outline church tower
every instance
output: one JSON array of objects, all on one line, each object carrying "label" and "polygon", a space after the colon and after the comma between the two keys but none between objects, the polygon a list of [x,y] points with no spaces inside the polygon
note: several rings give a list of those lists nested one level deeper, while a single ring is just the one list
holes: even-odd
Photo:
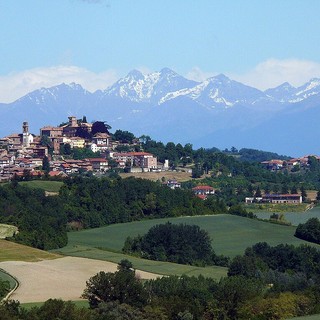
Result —
[{"label": "church tower", "polygon": [[22,144],[23,142],[23,147],[27,148],[28,147],[30,146],[29,131],[29,127],[28,122],[23,122],[23,127],[22,125],[23,133],[23,139]]}]

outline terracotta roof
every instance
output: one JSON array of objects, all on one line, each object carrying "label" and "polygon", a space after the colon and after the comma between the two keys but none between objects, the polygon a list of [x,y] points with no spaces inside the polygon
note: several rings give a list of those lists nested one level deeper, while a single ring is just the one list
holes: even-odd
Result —
[{"label": "terracotta roof", "polygon": [[191,189],[194,190],[214,190],[214,188],[210,186],[204,185],[202,186],[197,186]]}]

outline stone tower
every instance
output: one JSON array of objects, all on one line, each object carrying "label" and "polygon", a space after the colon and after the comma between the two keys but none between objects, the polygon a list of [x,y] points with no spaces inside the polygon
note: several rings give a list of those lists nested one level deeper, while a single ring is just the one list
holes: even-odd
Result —
[{"label": "stone tower", "polygon": [[23,147],[28,147],[30,146],[29,131],[29,127],[28,122],[23,122],[23,127],[22,125],[23,133],[23,139],[22,144],[23,142]]}]

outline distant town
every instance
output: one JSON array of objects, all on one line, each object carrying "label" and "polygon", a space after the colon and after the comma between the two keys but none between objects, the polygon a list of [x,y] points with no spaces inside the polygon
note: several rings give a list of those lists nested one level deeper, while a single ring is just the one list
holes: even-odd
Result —
[{"label": "distant town", "polygon": [[[121,147],[125,148],[129,143],[117,141],[113,141],[106,127],[103,122],[96,122],[97,125],[95,130],[95,123],[90,123],[81,120],[77,120],[75,116],[70,116],[68,122],[56,127],[52,126],[47,126],[40,128],[40,135],[30,134],[28,122],[23,122],[22,127],[22,133],[15,133],[0,139],[0,181],[7,181],[11,179],[15,176],[21,177],[26,176],[40,176],[47,173],[50,177],[59,176],[66,176],[72,174],[87,172],[98,172],[102,173],[107,171],[111,168],[122,168],[129,167],[131,172],[144,172],[152,170],[160,170],[164,168],[168,168],[168,163],[161,164],[157,163],[157,158],[153,155],[149,153],[140,151],[134,152],[116,152],[117,147]],[[70,159],[70,151],[71,149],[86,150],[90,151],[89,156],[83,159]],[[135,149],[139,150],[140,143],[139,139],[133,139],[130,143],[131,148],[138,147]],[[95,158],[94,155],[100,155]]]},{"label": "distant town", "polygon": [[[16,179],[25,180],[44,177],[49,178],[63,178],[76,174],[89,174],[102,175],[114,170],[131,173],[138,173],[154,171],[159,172],[170,170],[169,159],[159,162],[155,154],[143,151],[143,138],[136,138],[131,132],[117,130],[118,135],[109,133],[110,128],[104,121],[98,121],[91,123],[87,122],[86,117],[78,119],[74,116],[69,116],[68,121],[57,126],[45,126],[40,129],[40,135],[35,135],[29,132],[28,122],[22,122],[22,133],[15,133],[0,139],[0,183]],[[312,158],[319,163],[320,157],[307,155],[300,158],[288,159],[274,159],[260,162],[261,167],[272,172],[294,172],[308,169]],[[301,194],[266,194],[244,198],[246,203],[262,202],[298,204],[302,202]],[[193,193],[204,200],[209,196],[215,194],[216,189],[208,185],[198,185],[193,188]],[[161,182],[172,189],[181,188],[181,183],[175,179],[168,179]],[[190,166],[183,169],[192,173]],[[121,138],[116,140],[117,136]]]}]

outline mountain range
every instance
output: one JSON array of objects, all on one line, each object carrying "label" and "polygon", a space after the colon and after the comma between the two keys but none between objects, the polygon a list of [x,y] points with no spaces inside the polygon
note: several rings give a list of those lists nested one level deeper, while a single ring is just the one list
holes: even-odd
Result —
[{"label": "mountain range", "polygon": [[55,126],[67,120],[67,117],[73,115],[79,118],[86,114],[87,119],[105,121],[112,126],[112,131],[119,129],[131,131],[137,136],[145,134],[163,142],[190,143],[195,147],[213,147],[224,148],[234,146],[238,148],[244,147],[277,152],[286,155],[318,154],[320,149],[319,141],[320,127],[318,121],[320,114],[320,79],[315,78],[300,87],[294,87],[288,83],[262,91],[233,80],[221,74],[201,82],[189,80],[170,69],[164,68],[159,72],[155,72],[145,75],[135,69],[107,89],[90,92],[78,84],[61,84],[53,87],[36,90],[11,103],[0,103],[0,135],[4,136],[16,132],[21,132],[22,121],[28,121],[32,132],[38,134],[39,128],[49,124]]}]

